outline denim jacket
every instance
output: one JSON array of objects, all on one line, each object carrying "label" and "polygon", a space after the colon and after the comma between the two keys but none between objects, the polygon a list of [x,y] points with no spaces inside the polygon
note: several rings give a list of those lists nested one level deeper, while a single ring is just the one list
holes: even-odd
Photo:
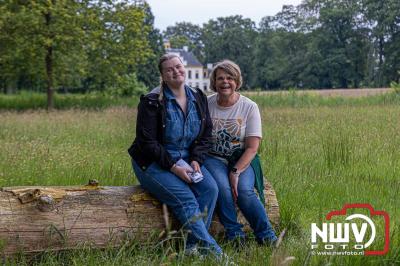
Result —
[{"label": "denim jacket", "polygon": [[[158,163],[160,167],[166,170],[170,169],[176,161],[167,150],[164,145],[166,122],[166,100],[164,96],[160,101],[160,89],[156,88],[146,95],[142,95],[138,107],[138,111],[136,129],[136,138],[128,151],[133,160],[144,170],[153,162]],[[210,140],[212,132],[212,122],[209,113],[206,95],[201,90],[190,88],[196,100],[196,105],[197,111],[200,116],[200,120],[201,124],[199,133],[189,147],[189,162],[196,161],[202,164],[206,155],[210,147]]]}]

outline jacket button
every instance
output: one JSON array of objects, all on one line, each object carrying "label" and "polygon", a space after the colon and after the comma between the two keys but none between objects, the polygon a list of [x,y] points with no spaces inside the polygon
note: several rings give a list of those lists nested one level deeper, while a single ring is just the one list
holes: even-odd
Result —
[{"label": "jacket button", "polygon": [[163,128],[165,128],[166,127],[164,123]]},{"label": "jacket button", "polygon": [[144,166],[142,166],[142,170],[145,170],[147,168]]}]

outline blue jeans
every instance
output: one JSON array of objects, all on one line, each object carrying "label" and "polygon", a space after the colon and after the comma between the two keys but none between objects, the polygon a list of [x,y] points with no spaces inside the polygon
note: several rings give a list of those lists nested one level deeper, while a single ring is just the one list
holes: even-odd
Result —
[{"label": "blue jeans", "polygon": [[[211,175],[204,166],[200,167],[205,179],[197,183],[188,184],[172,173],[161,168],[157,163],[153,163],[144,171],[140,168],[134,160],[132,160],[133,169],[142,187],[146,190],[161,202],[166,204],[171,210],[175,216],[184,227],[186,229],[190,230],[186,244],[186,249],[192,249],[197,243],[201,247],[218,255],[222,254],[222,250],[208,231],[212,218],[218,194],[218,187]],[[204,213],[206,214],[203,219]]]},{"label": "blue jeans", "polygon": [[[241,173],[239,177],[238,190],[238,196],[237,203],[239,208],[251,226],[258,241],[274,242],[277,238],[264,208],[254,191],[255,174],[253,169],[250,165],[246,170]],[[244,237],[245,235],[242,229],[243,225],[238,222],[235,205],[229,181],[229,170],[227,164],[218,159],[211,157],[207,157],[204,164],[214,178],[218,186],[219,191],[216,209],[221,222],[224,226],[227,239],[232,240],[238,237]]]}]

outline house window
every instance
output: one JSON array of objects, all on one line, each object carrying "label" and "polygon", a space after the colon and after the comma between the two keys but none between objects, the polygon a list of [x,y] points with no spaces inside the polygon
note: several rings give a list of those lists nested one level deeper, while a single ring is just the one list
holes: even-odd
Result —
[{"label": "house window", "polygon": [[207,89],[207,84],[205,82],[203,85],[203,90],[206,91]]},{"label": "house window", "polygon": [[199,88],[199,84],[200,83],[196,82],[196,88]]},{"label": "house window", "polygon": [[195,75],[195,79],[199,79],[199,72],[200,71],[196,70]]},{"label": "house window", "polygon": [[191,87],[192,87],[192,83],[190,82],[187,84]]},{"label": "house window", "polygon": [[203,73],[203,78],[207,78],[207,72],[205,70]]},{"label": "house window", "polygon": [[190,69],[188,72],[188,78],[191,79],[192,77],[192,73]]}]

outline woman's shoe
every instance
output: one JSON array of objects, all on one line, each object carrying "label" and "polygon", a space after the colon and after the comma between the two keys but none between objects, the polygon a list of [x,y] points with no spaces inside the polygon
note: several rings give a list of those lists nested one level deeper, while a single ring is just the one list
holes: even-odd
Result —
[{"label": "woman's shoe", "polygon": [[256,239],[257,243],[260,245],[271,247],[275,249],[276,249],[280,246],[283,239],[286,234],[287,229],[285,228],[280,234],[278,238],[270,239],[265,238],[263,239]]}]

